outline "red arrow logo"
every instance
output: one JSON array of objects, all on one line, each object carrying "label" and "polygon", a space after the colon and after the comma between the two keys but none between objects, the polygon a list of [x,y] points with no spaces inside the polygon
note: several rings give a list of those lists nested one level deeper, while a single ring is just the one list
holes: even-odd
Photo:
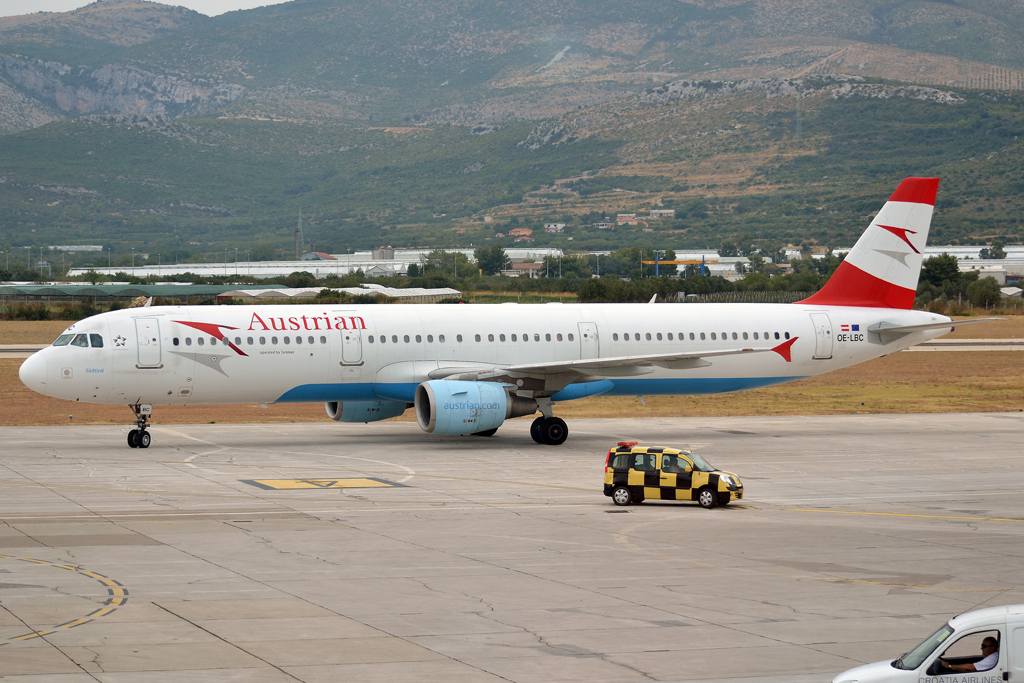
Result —
[{"label": "red arrow logo", "polygon": [[917,232],[908,229],[878,224],[879,227],[893,234],[908,244],[914,253],[920,254],[919,250],[912,244],[906,234],[917,234]]},{"label": "red arrow logo", "polygon": [[174,321],[175,322],[193,328],[211,336],[221,340],[227,345],[241,356],[248,356],[243,351],[234,344],[221,332],[221,328],[229,330],[235,330],[239,328],[229,326],[209,323],[180,321]]},{"label": "red arrow logo", "polygon": [[791,362],[791,347],[799,337],[793,337],[793,338],[773,348],[772,350],[779,354],[787,363]]}]

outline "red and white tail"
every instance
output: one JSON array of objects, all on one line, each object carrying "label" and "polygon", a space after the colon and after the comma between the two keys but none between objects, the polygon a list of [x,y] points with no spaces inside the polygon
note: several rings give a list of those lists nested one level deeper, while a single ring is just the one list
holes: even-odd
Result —
[{"label": "red and white tail", "polygon": [[900,185],[876,216],[843,262],[821,290],[799,303],[805,304],[912,309],[923,259],[922,251],[926,243],[939,182],[939,178],[906,178]]}]

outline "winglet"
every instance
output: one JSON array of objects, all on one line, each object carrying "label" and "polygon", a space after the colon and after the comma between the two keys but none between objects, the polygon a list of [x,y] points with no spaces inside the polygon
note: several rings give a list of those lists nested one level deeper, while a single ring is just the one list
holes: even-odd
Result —
[{"label": "winglet", "polygon": [[787,363],[792,362],[791,357],[791,348],[793,344],[799,337],[794,337],[789,340],[771,349],[780,355]]},{"label": "winglet", "polygon": [[657,293],[655,293],[652,297],[652,299],[648,302],[649,304],[654,303],[657,297]]}]

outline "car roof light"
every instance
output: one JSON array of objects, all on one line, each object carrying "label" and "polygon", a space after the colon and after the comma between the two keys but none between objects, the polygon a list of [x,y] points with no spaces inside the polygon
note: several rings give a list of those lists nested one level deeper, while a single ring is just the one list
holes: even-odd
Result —
[{"label": "car roof light", "polygon": [[638,445],[639,441],[632,441],[628,442],[618,442],[617,445],[619,447],[631,447],[637,445]]}]

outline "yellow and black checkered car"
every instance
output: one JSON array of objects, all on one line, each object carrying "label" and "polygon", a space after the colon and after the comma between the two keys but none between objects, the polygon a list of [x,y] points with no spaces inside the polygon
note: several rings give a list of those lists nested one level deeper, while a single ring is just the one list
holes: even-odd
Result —
[{"label": "yellow and black checkered car", "polygon": [[743,485],[736,474],[715,469],[700,456],[687,450],[668,448],[639,446],[634,442],[626,442],[609,451],[605,469],[604,494],[611,497],[616,505],[627,505],[642,502],[647,499],[697,501],[702,507],[710,508],[743,498]]}]

